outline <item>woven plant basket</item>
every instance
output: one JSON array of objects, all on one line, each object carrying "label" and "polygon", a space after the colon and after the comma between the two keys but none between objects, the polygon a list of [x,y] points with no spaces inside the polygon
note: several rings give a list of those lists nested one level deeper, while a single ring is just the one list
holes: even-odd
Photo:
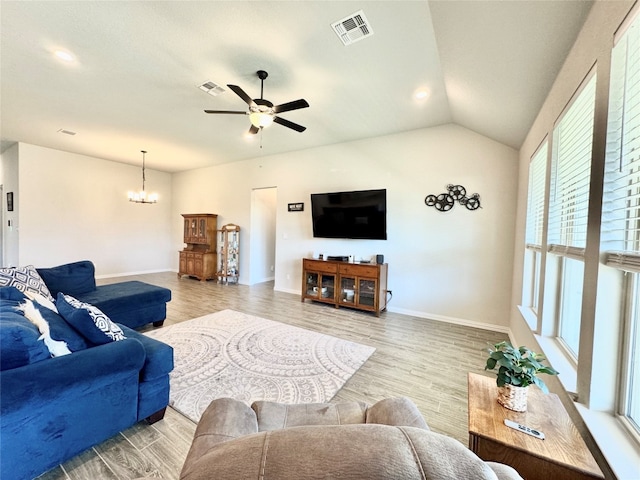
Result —
[{"label": "woven plant basket", "polygon": [[507,384],[501,387],[498,387],[498,395],[497,399],[498,403],[508,409],[519,412],[523,412],[527,410],[527,395],[528,387],[520,387]]}]

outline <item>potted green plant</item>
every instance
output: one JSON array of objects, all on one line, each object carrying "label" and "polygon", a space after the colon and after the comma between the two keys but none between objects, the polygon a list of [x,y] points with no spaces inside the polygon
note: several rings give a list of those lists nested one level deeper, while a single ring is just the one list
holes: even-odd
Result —
[{"label": "potted green plant", "polygon": [[546,358],[541,354],[535,353],[523,345],[517,348],[507,341],[502,341],[485,349],[489,353],[484,370],[493,370],[498,367],[497,377],[498,395],[498,403],[511,410],[523,412],[527,407],[527,387],[534,383],[545,393],[549,393],[546,385],[537,375],[542,374],[557,375],[558,373],[555,369],[542,363]]}]

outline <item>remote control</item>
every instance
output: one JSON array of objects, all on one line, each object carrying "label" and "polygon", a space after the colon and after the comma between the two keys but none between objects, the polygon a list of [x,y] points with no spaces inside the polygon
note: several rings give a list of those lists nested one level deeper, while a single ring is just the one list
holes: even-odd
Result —
[{"label": "remote control", "polygon": [[527,434],[543,440],[546,438],[543,433],[539,431],[507,419],[504,420],[505,425],[509,427],[520,431]]}]

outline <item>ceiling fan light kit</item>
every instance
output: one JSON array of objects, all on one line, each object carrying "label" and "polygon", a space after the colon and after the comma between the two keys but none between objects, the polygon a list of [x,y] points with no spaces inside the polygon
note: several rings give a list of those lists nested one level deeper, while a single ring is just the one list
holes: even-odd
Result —
[{"label": "ceiling fan light kit", "polygon": [[301,99],[274,106],[273,103],[265,99],[263,95],[264,81],[268,76],[267,72],[259,69],[256,73],[261,82],[261,89],[260,98],[252,99],[243,89],[236,85],[227,84],[228,88],[238,95],[249,107],[249,111],[203,110],[208,114],[244,114],[249,116],[251,126],[248,132],[250,134],[255,134],[265,127],[270,126],[273,122],[299,132],[305,131],[306,127],[300,125],[280,117],[276,114],[299,109],[309,107],[308,101]]}]

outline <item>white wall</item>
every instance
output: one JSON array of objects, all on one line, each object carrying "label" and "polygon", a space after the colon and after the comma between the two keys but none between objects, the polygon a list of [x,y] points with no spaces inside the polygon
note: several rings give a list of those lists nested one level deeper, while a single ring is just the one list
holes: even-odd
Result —
[{"label": "white wall", "polygon": [[[18,236],[19,216],[19,196],[18,149],[17,143],[3,151],[0,160],[0,182],[3,186],[3,193],[4,197],[2,203],[3,211],[1,216],[3,233],[2,237],[2,256],[3,266],[18,266],[19,252],[19,240]],[[14,198],[14,211],[7,211],[6,196],[8,192],[13,192]]]},{"label": "white wall", "polygon": [[[512,149],[454,124],[389,136],[264,157],[170,175],[148,169],[147,188],[160,194],[160,202],[154,206],[128,203],[125,192],[140,185],[141,168],[25,144],[19,144],[20,210],[19,265],[50,266],[86,258],[94,261],[99,276],[178,269],[178,251],[183,248],[181,213],[217,213],[219,226],[235,222],[241,229],[241,279],[248,283],[250,265],[248,247],[251,243],[251,202],[253,189],[277,186],[275,289],[298,294],[301,282],[301,259],[321,250],[326,255],[354,255],[365,259],[381,252],[389,266],[389,288],[394,294],[388,310],[480,326],[493,325],[507,329],[510,307],[517,184],[517,153]],[[316,239],[312,238],[310,193],[365,189],[386,187],[388,208],[388,241]],[[471,212],[458,204],[445,214],[423,204],[426,195],[444,192],[449,183],[464,185],[470,194],[479,192],[483,208]],[[287,203],[305,202],[304,213],[287,212]]]},{"label": "white wall", "polygon": [[[365,259],[381,252],[389,266],[389,288],[394,294],[388,309],[405,313],[473,324],[507,325],[510,305],[518,168],[515,150],[455,125],[439,127],[260,158],[175,174],[173,178],[173,245],[176,250],[183,248],[180,213],[218,213],[218,224],[235,223],[241,226],[243,245],[249,245],[251,196],[252,189],[275,186],[278,190],[276,230],[277,243],[275,289],[299,294],[301,279],[301,259],[319,251],[327,255],[354,255]],[[310,193],[365,189],[386,187],[388,210],[388,241],[316,239],[312,238]],[[457,204],[450,212],[442,213],[424,204],[425,195],[443,193],[449,183],[463,185],[469,193],[480,193],[482,208],[472,212]],[[287,203],[305,202],[304,213],[287,212]],[[241,262],[241,277],[248,275],[247,264]],[[177,269],[177,253],[172,266]]]},{"label": "white wall", "polygon": [[146,169],[146,187],[149,192],[159,192],[159,202],[154,205],[133,204],[127,200],[127,191],[140,189],[142,168],[27,144],[19,143],[19,200],[20,212],[18,265],[33,264],[41,268],[84,259],[92,260],[96,266],[96,275],[105,276],[164,270],[172,268],[171,235],[171,174]]}]

